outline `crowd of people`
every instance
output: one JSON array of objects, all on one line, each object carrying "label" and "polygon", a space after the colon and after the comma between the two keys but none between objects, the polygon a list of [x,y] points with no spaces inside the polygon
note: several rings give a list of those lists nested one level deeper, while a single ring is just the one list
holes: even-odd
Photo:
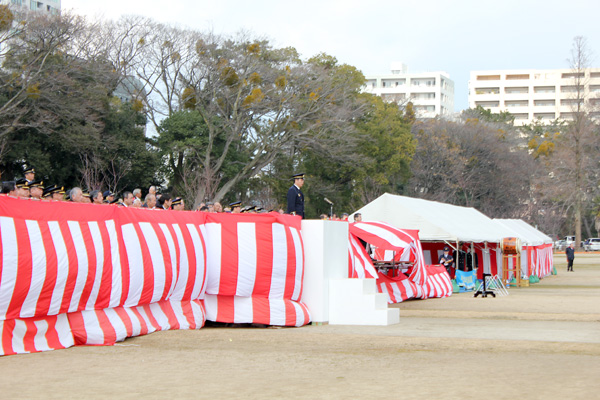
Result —
[{"label": "crowd of people", "polygon": [[[180,211],[187,209],[183,197],[174,197],[167,193],[158,193],[156,186],[150,186],[146,195],[142,198],[142,188],[137,188],[132,191],[125,191],[119,196],[109,190],[104,191],[96,190],[88,192],[78,187],[67,190],[63,187],[55,185],[44,185],[43,180],[35,180],[35,168],[27,168],[24,172],[24,177],[14,181],[3,181],[1,194],[19,198],[27,198],[51,201],[68,201],[76,203],[109,204],[125,207],[170,210]],[[242,201],[236,201],[224,207],[220,202],[202,202],[194,209],[201,211],[219,213],[260,213],[272,211],[256,206],[242,207]],[[279,210],[280,214],[285,211]]]}]

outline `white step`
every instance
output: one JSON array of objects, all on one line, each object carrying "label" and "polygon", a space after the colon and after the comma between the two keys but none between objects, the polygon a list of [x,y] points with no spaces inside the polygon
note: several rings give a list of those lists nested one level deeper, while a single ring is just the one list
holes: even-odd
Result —
[{"label": "white step", "polygon": [[389,309],[387,303],[387,297],[385,294],[377,293],[374,279],[330,279],[329,284],[329,323],[341,325],[389,325],[399,323],[399,309]]}]

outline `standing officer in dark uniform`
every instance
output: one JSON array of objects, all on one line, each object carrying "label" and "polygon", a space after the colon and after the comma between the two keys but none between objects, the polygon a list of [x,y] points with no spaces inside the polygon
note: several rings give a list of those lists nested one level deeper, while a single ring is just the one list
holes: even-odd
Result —
[{"label": "standing officer in dark uniform", "polygon": [[293,175],[294,184],[289,188],[287,195],[287,214],[298,215],[302,218],[304,218],[304,196],[301,189],[304,183],[304,173],[301,173]]}]

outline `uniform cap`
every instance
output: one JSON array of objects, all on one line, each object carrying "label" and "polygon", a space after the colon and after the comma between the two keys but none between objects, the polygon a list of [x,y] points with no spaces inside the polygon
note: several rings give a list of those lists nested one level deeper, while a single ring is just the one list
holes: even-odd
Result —
[{"label": "uniform cap", "polygon": [[33,173],[35,173],[35,169],[33,167],[29,167],[24,170],[24,174]]},{"label": "uniform cap", "polygon": [[305,174],[303,173],[298,173],[291,176],[293,177],[291,179],[295,180],[296,179],[305,179]]},{"label": "uniform cap", "polygon": [[27,180],[23,178],[20,179],[19,179],[15,182],[15,186],[18,188],[24,188],[29,189],[29,185]]},{"label": "uniform cap", "polygon": [[182,198],[179,197],[175,198],[172,202],[172,206],[181,204],[182,202]]},{"label": "uniform cap", "polygon": [[32,187],[41,188],[43,189],[43,181],[39,180],[37,180],[29,183],[29,187],[32,188]]},{"label": "uniform cap", "polygon": [[236,201],[229,204],[229,206],[233,208],[234,207],[241,207],[242,202],[240,201]]}]

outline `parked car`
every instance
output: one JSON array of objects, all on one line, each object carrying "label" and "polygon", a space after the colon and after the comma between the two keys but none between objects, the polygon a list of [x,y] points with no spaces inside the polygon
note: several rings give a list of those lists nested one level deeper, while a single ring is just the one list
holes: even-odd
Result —
[{"label": "parked car", "polygon": [[555,243],[555,250],[560,251],[564,251],[568,245],[566,241],[567,240],[560,240]]},{"label": "parked car", "polygon": [[587,240],[587,244],[584,247],[585,251],[600,251],[600,238],[590,238]]}]

